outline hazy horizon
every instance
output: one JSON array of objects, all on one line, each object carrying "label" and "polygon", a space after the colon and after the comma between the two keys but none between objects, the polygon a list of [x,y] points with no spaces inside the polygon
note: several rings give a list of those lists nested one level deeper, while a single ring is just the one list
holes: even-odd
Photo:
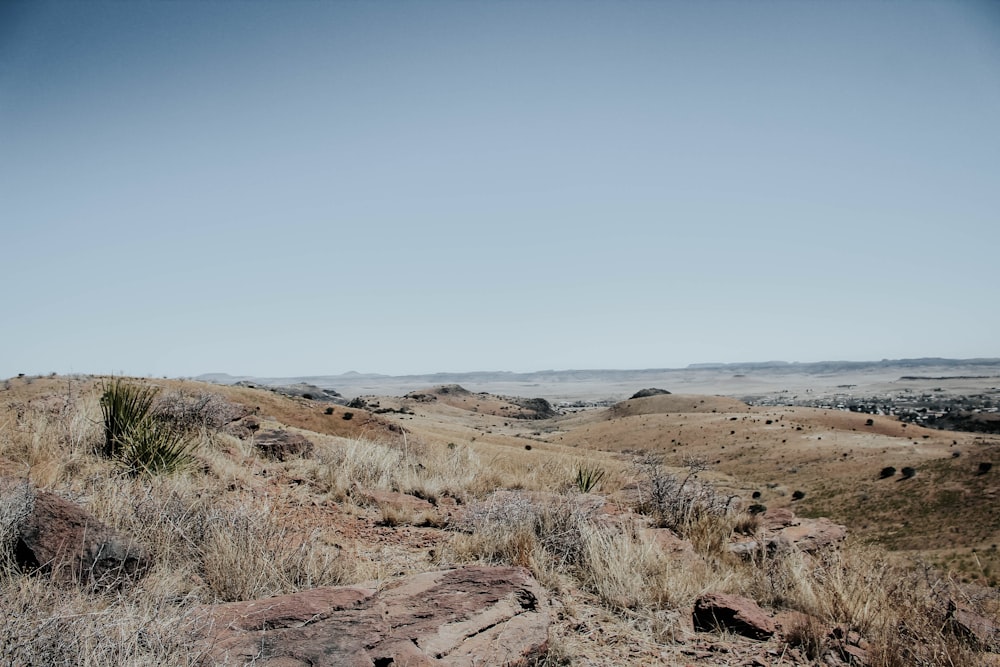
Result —
[{"label": "hazy horizon", "polygon": [[1000,222],[1000,4],[983,1],[889,3],[725,2],[257,2],[223,3],[42,1],[0,3],[0,211],[7,305],[0,350],[0,376],[81,372],[180,377],[220,371],[267,377],[367,372],[400,375],[483,370],[684,368],[690,364],[779,359],[808,361],[997,357],[1000,310],[995,309]]}]

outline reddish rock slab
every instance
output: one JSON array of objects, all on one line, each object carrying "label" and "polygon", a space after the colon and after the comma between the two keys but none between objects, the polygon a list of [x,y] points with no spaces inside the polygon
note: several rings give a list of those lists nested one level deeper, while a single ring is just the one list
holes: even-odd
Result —
[{"label": "reddish rock slab", "polygon": [[401,580],[380,591],[362,587],[328,587],[257,601],[222,604],[204,609],[207,626],[204,665],[241,665],[249,662],[270,667],[326,666],[369,667],[392,665],[471,667],[475,665],[527,665],[546,653],[549,619],[544,591],[525,569],[508,567],[470,567],[419,574]]},{"label": "reddish rock slab", "polygon": [[692,615],[695,631],[731,631],[750,638],[762,640],[770,638],[775,634],[776,628],[773,619],[753,601],[739,596],[719,593],[710,593],[697,598]]},{"label": "reddish rock slab", "polygon": [[32,506],[18,528],[14,557],[19,566],[24,570],[46,573],[55,579],[77,581],[97,587],[116,587],[144,575],[150,564],[146,551],[132,539],[106,526],[82,508],[54,494],[44,492],[35,494]]}]

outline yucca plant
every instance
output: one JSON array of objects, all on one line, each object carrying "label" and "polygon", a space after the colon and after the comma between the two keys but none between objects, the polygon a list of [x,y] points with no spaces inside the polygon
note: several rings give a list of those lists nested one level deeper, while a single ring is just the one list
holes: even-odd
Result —
[{"label": "yucca plant", "polygon": [[176,472],[188,466],[194,462],[193,451],[198,442],[194,438],[183,432],[176,431],[165,425],[149,418],[124,434],[123,446],[115,458],[116,462],[131,476],[165,474]]},{"label": "yucca plant", "polygon": [[598,466],[592,466],[582,465],[577,468],[576,475],[576,485],[581,493],[588,493],[595,489],[605,476],[606,471]]},{"label": "yucca plant", "polygon": [[104,425],[104,444],[100,454],[107,458],[117,458],[125,446],[126,436],[150,421],[150,411],[158,389],[151,386],[143,386],[127,382],[120,378],[114,378],[102,385],[103,393],[100,400]]},{"label": "yucca plant", "polygon": [[197,442],[187,434],[155,419],[151,412],[154,399],[158,391],[156,387],[138,385],[115,378],[103,385],[101,405],[104,422],[105,440],[101,453],[107,458],[112,459],[130,476],[162,474],[178,471],[193,462],[192,454]]}]

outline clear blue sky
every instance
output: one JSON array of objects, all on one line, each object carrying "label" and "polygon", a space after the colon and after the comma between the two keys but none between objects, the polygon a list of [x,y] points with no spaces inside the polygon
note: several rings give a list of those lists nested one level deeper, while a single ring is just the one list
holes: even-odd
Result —
[{"label": "clear blue sky", "polygon": [[673,367],[698,362],[1000,356],[1000,4],[967,2],[608,2],[0,2],[0,243],[5,307],[0,332],[0,378],[23,372],[118,372],[175,376],[217,371],[261,375],[326,374],[352,370],[398,374],[439,371]]}]

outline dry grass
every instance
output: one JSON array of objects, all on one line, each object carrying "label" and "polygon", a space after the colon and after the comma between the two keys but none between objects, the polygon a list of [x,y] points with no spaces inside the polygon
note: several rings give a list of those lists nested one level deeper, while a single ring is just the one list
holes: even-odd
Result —
[{"label": "dry grass", "polygon": [[[552,593],[565,618],[588,617],[597,626],[613,628],[618,642],[642,646],[650,656],[687,636],[686,618],[697,595],[712,590],[748,595],[769,609],[803,611],[806,620],[790,630],[788,640],[810,656],[821,655],[833,624],[855,630],[868,640],[872,667],[975,665],[979,657],[964,642],[945,631],[945,601],[956,594],[948,582],[890,559],[876,547],[856,543],[808,557],[795,550],[761,551],[748,563],[727,552],[732,534],[758,535],[761,521],[738,510],[732,498],[694,477],[693,468],[630,467],[607,457],[581,458],[579,450],[513,447],[491,442],[424,442],[417,434],[384,441],[314,435],[315,457],[279,463],[260,459],[249,442],[221,434],[199,421],[198,467],[180,474],[135,479],[120,475],[111,463],[92,454],[102,438],[96,395],[64,381],[31,385],[31,400],[10,395],[0,407],[0,468],[79,502],[105,523],[134,535],[149,550],[154,564],[145,579],[116,594],[100,594],[41,578],[23,577],[9,562],[0,565],[0,654],[8,664],[189,665],[198,661],[190,646],[199,629],[193,610],[198,604],[257,598],[316,586],[388,579],[406,571],[469,561],[527,566]],[[377,543],[342,546],[322,530],[320,506],[332,503],[359,522],[385,532],[392,526],[441,525],[440,516],[410,512],[390,505],[363,507],[352,502],[353,487],[410,493],[435,503],[453,497],[464,511],[431,561],[415,562],[402,544]],[[594,496],[578,494],[578,473],[584,465],[606,471],[600,490],[611,493],[630,483],[638,487],[645,516],[604,514]],[[557,634],[547,664],[570,664],[584,650],[615,663],[609,639],[576,636],[569,621]],[[12,492],[0,504],[0,545],[7,541],[25,506]],[[647,525],[669,526],[691,542],[693,549],[675,553],[660,544]],[[310,420],[323,420],[292,401],[287,414],[305,411]],[[307,482],[293,488],[285,484],[292,478]]]}]

